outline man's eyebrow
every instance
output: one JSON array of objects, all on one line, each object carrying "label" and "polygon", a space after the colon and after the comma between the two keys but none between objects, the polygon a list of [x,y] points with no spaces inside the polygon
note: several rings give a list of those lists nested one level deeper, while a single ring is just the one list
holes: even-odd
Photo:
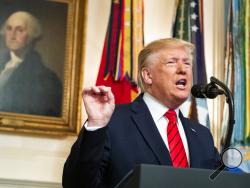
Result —
[{"label": "man's eyebrow", "polygon": [[24,28],[26,26],[21,25],[17,25],[13,26],[14,25],[7,24],[6,27],[20,28]]},{"label": "man's eyebrow", "polygon": [[187,61],[191,61],[193,59],[191,58],[183,58],[183,60]]},{"label": "man's eyebrow", "polygon": [[185,58],[171,57],[165,57],[167,58],[163,58],[163,60],[176,60],[181,59],[185,61],[188,61],[193,59],[189,57]]}]

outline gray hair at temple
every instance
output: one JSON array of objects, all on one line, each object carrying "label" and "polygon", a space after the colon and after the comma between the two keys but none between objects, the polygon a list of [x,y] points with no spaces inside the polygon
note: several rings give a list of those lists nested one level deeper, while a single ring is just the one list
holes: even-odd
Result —
[{"label": "gray hair at temple", "polygon": [[141,92],[145,92],[145,84],[142,75],[142,70],[144,67],[148,67],[151,62],[149,56],[158,52],[165,49],[173,49],[177,48],[184,47],[186,51],[190,56],[191,61],[193,61],[193,55],[195,48],[195,46],[191,43],[180,39],[174,38],[166,38],[164,39],[159,39],[152,42],[145,46],[140,52],[138,56],[138,72],[137,76],[138,86],[140,87],[141,91]]},{"label": "gray hair at temple", "polygon": [[1,28],[0,33],[2,35],[6,34],[5,33],[6,27],[7,27],[7,23],[13,19],[23,19],[25,22],[27,26],[27,30],[29,34],[30,40],[32,41],[40,37],[42,33],[41,26],[38,20],[38,19],[28,12],[22,11],[17,11],[10,15]]}]

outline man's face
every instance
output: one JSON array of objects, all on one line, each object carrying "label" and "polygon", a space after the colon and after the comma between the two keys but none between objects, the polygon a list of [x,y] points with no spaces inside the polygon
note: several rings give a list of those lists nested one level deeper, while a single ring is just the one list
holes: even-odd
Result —
[{"label": "man's face", "polygon": [[148,58],[151,62],[148,68],[150,78],[149,83],[151,83],[147,91],[162,103],[170,108],[174,109],[180,106],[189,96],[192,85],[193,80],[192,69],[192,60],[190,55],[184,47],[180,47],[173,49],[164,49],[152,55],[153,56]]},{"label": "man's face", "polygon": [[18,17],[14,15],[9,18],[6,24],[5,30],[4,35],[5,33],[5,38],[6,46],[12,51],[17,53],[25,49],[29,44],[30,43],[29,36],[27,28],[27,23],[26,19],[22,17]]}]

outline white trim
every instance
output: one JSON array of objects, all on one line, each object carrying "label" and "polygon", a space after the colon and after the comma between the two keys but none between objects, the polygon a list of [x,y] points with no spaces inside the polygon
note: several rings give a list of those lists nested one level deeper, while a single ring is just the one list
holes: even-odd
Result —
[{"label": "white trim", "polygon": [[0,188],[32,188],[60,188],[62,187],[61,183],[56,183],[42,182],[36,181],[20,180],[4,179],[0,178]]}]

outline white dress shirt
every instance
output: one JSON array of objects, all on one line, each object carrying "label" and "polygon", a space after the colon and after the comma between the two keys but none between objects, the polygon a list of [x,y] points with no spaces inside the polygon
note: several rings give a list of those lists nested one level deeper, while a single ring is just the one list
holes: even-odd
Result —
[{"label": "white dress shirt", "polygon": [[[169,151],[169,147],[167,137],[167,132],[168,120],[164,115],[168,110],[168,108],[162,104],[156,99],[148,93],[146,91],[143,96],[143,100],[144,100],[151,114],[157,128],[165,144]],[[178,115],[179,113],[179,109],[175,109],[175,111],[177,115],[177,126],[183,143],[187,158],[189,164],[190,164],[190,160],[189,151],[187,140],[183,126]]]},{"label": "white dress shirt", "polygon": [[18,67],[23,60],[19,57],[17,56],[12,52],[10,52],[10,60],[6,63],[4,68],[1,73],[1,74],[10,69],[14,69]]},{"label": "white dress shirt", "polygon": [[23,60],[17,56],[12,52],[10,52],[10,60],[6,63],[4,68],[0,73],[0,88],[4,87],[4,85],[5,85],[9,78],[17,67],[21,64]]}]

